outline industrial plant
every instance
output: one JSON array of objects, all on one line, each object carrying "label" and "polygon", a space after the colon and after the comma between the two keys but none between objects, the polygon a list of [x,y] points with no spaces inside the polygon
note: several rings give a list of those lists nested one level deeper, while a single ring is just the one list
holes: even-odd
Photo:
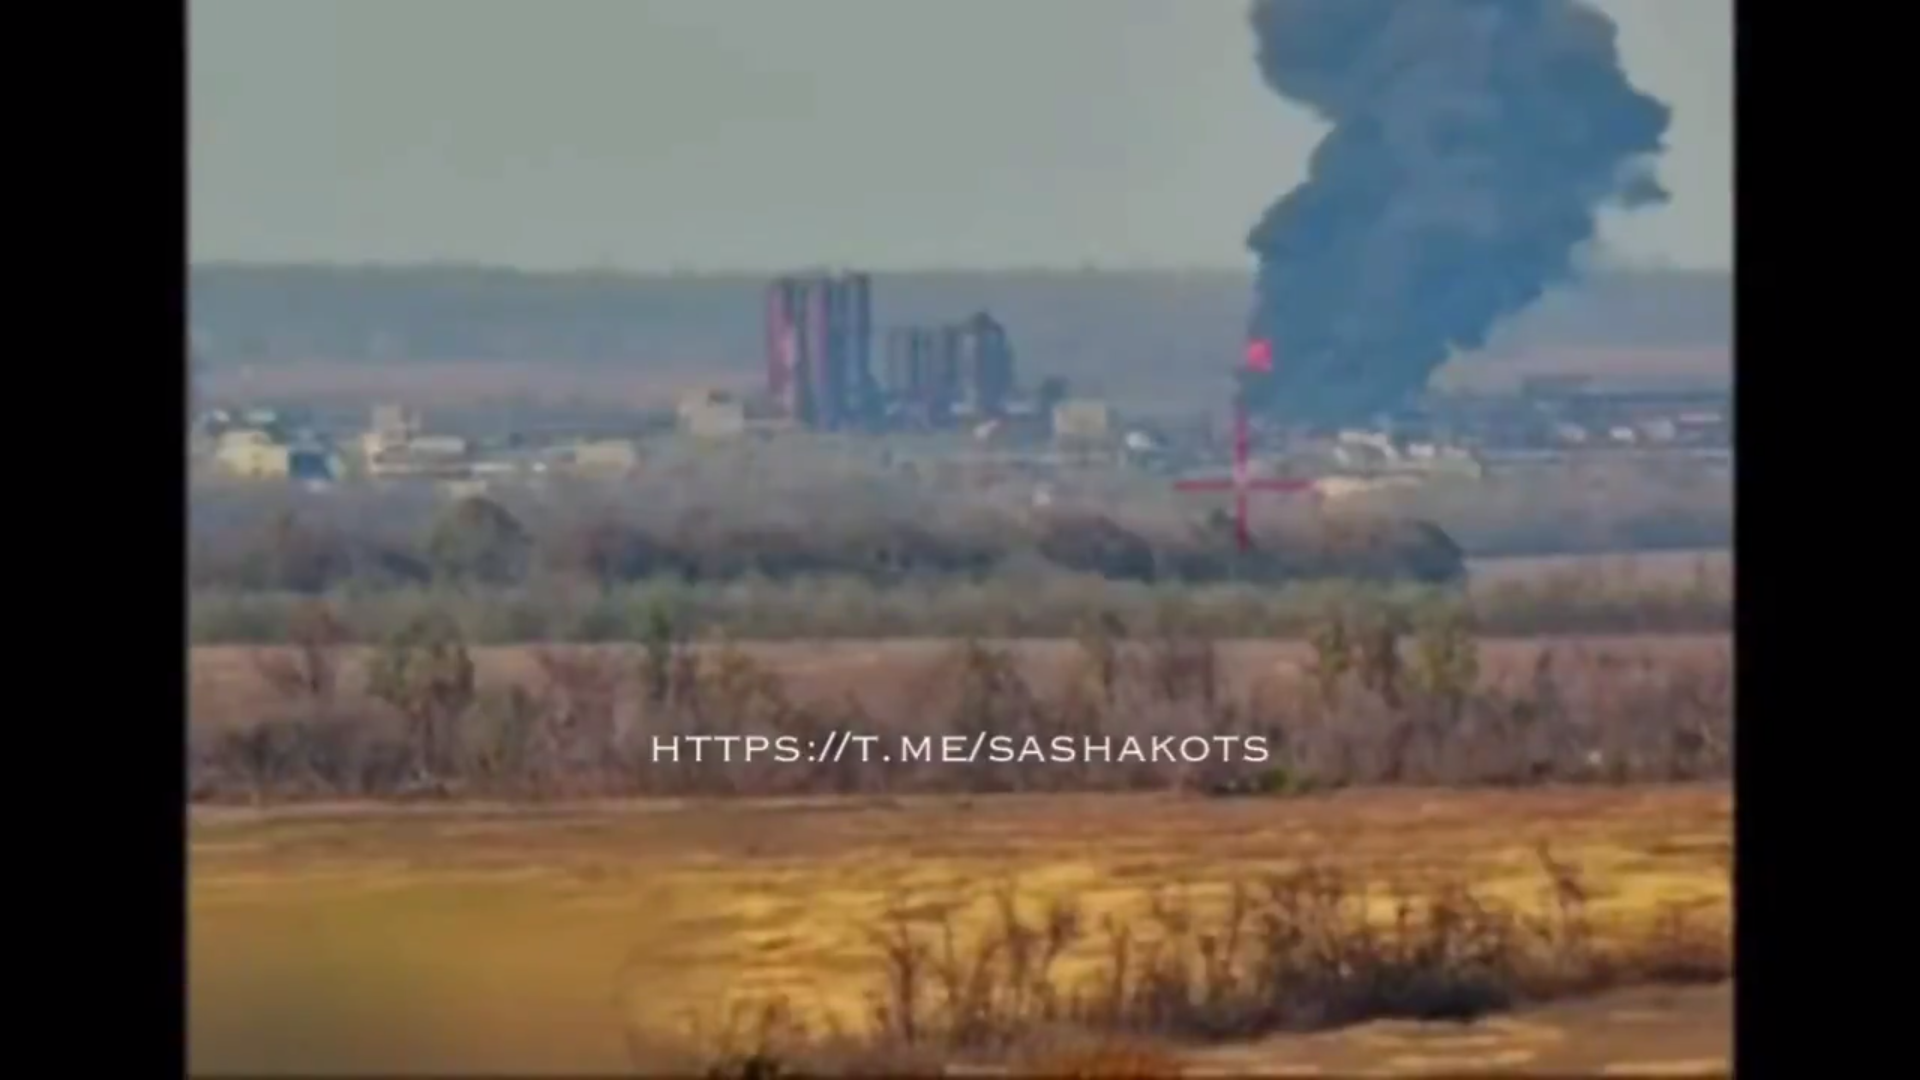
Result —
[{"label": "industrial plant", "polygon": [[780,414],[806,427],[827,431],[869,424],[877,414],[878,401],[871,372],[871,283],[868,274],[819,275],[779,278],[768,288],[766,318],[766,390]]},{"label": "industrial plant", "polygon": [[1006,328],[984,310],[947,325],[890,325],[884,331],[880,371],[874,368],[875,329],[870,274],[856,273],[785,276],[768,287],[766,305],[766,391],[776,413],[802,427],[817,430],[934,430],[1044,412],[1044,402],[1019,399],[1014,350]]},{"label": "industrial plant", "polygon": [[878,320],[872,276],[862,272],[818,272],[780,277],[765,288],[762,385],[684,389],[673,412],[615,412],[594,420],[495,415],[431,430],[420,412],[397,403],[376,404],[365,421],[240,405],[202,409],[193,420],[194,459],[211,474],[321,486],[341,482],[427,482],[465,493],[496,483],[539,484],[564,475],[616,480],[641,474],[664,439],[704,444],[798,433],[831,433],[892,441],[882,449],[889,460],[1022,476],[1044,486],[1072,471],[1116,468],[1177,478],[1189,488],[1220,484],[1194,475],[1228,464],[1253,487],[1277,485],[1276,468],[1325,498],[1449,477],[1478,478],[1487,468],[1551,462],[1567,455],[1656,454],[1722,460],[1730,450],[1730,402],[1725,391],[1620,393],[1565,379],[1534,380],[1513,395],[1426,394],[1418,403],[1360,424],[1317,433],[1236,408],[1231,463],[1218,427],[1167,416],[1125,417],[1099,397],[1071,397],[1059,377],[1023,387],[1011,332],[987,310],[942,322]]}]

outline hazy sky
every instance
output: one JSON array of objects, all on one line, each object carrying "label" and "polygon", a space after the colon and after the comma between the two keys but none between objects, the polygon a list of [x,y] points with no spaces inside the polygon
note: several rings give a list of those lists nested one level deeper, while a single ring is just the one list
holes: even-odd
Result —
[{"label": "hazy sky", "polygon": [[[458,260],[537,267],[767,269],[822,263],[897,266],[1248,266],[1243,237],[1264,206],[1300,176],[1319,127],[1258,82],[1243,0],[191,0],[191,242],[195,259],[378,261]],[[1677,111],[1663,173],[1676,198],[1668,208],[1609,224],[1609,246],[1631,261],[1725,267],[1732,252],[1732,0],[1600,0],[1617,17],[1630,74]]]}]

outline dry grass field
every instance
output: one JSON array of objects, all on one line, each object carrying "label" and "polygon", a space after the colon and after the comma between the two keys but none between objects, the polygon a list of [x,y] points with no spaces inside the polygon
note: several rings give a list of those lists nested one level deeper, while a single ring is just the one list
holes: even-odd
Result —
[{"label": "dry grass field", "polygon": [[1703,549],[1605,554],[1577,554],[1530,556],[1506,556],[1472,559],[1467,562],[1473,587],[1481,590],[1509,583],[1531,583],[1576,577],[1623,588],[1635,585],[1683,585],[1703,576],[1716,581],[1730,580],[1734,566],[1734,553],[1724,549]]},{"label": "dry grass field", "polygon": [[[974,927],[995,887],[1010,885],[1026,900],[1072,897],[1089,920],[1140,913],[1154,887],[1181,887],[1199,905],[1220,900],[1227,882],[1314,863],[1374,884],[1465,876],[1486,896],[1537,911],[1551,899],[1535,845],[1579,870],[1600,935],[1628,935],[1677,903],[1723,925],[1728,913],[1732,794],[1724,785],[1486,792],[1358,791],[1294,800],[1219,801],[1162,796],[1056,796],[870,801],[648,803],[562,808],[196,810],[190,822],[191,1066],[196,1071],[428,1070],[582,1074],[680,1062],[669,1053],[735,1004],[781,995],[811,1014],[855,1015],[882,974],[867,930],[896,906],[968,901],[950,925]],[[1469,1067],[1476,1071],[1725,1067],[1731,1039],[1725,988],[1629,992],[1457,1025],[1375,1023],[1329,1033],[1180,1051],[1194,1064],[1231,1072],[1278,1067],[1346,1073],[1359,1066],[1408,1074]]]},{"label": "dry grass field", "polygon": [[[936,640],[747,642],[735,646],[778,677],[796,702],[832,702],[851,695],[877,716],[898,716],[952,659],[956,642]],[[1489,639],[1481,642],[1481,660],[1489,681],[1515,678],[1531,670],[1544,652],[1553,651],[1577,667],[1596,658],[1650,658],[1681,662],[1710,660],[1730,652],[1731,640],[1724,634],[1676,634]],[[248,722],[271,712],[277,699],[257,668],[263,649],[245,646],[195,646],[191,651],[190,677],[191,715],[196,725],[223,726]],[[1245,695],[1257,682],[1292,683],[1301,680],[1314,651],[1303,641],[1241,641],[1220,643],[1222,689],[1230,696]],[[477,680],[483,687],[537,684],[541,651],[592,651],[637,657],[637,646],[481,646],[472,648]],[[1031,684],[1042,691],[1059,687],[1082,658],[1078,644],[1069,640],[1020,642],[1016,653]],[[343,649],[342,686],[362,686],[371,647]]]},{"label": "dry grass field", "polygon": [[[1377,889],[1466,883],[1488,901],[1541,915],[1563,900],[1539,853],[1575,870],[1599,939],[1629,949],[1677,911],[1712,933],[1729,921],[1732,794],[1724,783],[1486,789],[1362,788],[1302,797],[1217,799],[1169,793],[554,802],[193,807],[190,820],[191,1068],[211,1072],[392,1071],[566,1073],[705,1068],[757,1005],[782,1002],[803,1017],[868,1025],[889,978],[883,934],[896,911],[975,941],[993,941],[996,897],[1009,888],[1030,916],[1069,900],[1085,928],[1056,970],[1065,982],[1106,977],[1103,919],[1151,935],[1153,897],[1165,889],[1214,918],[1234,884],[1313,865]],[[1725,1074],[1731,1043],[1730,985],[1638,985],[1628,982],[1462,1022],[1388,1019],[1316,1031],[1201,1039],[1158,1037],[1153,1051],[1196,1075]],[[927,682],[954,659],[955,641],[750,641],[735,646],[780,679],[797,702],[859,696],[877,717],[916,716]],[[1732,644],[1725,634],[1479,639],[1484,681],[1524,680],[1549,651],[1591,675],[1613,657],[1667,667],[1723,664]],[[250,647],[196,647],[191,654],[194,723],[217,729],[273,715],[278,704]],[[1315,650],[1306,641],[1232,641],[1217,647],[1222,691],[1305,678]],[[1044,693],[1086,663],[1082,643],[1044,640],[1013,647],[1023,676]],[[478,683],[498,687],[541,682],[541,647],[473,647]],[[1593,569],[1594,559],[1496,560],[1475,569],[1487,580],[1527,580]],[[1724,553],[1627,559],[1631,574],[1687,576]],[[343,649],[342,687],[361,686],[370,649]],[[1366,896],[1366,916],[1390,919],[1389,896]],[[602,646],[639,664],[639,645]]]}]

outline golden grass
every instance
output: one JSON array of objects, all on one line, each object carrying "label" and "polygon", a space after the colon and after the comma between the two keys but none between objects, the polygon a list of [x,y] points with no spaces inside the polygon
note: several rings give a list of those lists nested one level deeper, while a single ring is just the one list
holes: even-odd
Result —
[{"label": "golden grass", "polygon": [[684,1034],[690,1014],[713,1015],[729,1001],[776,993],[844,1013],[857,1010],[874,972],[865,929],[898,902],[985,901],[993,886],[1011,882],[1028,898],[1074,895],[1090,916],[1139,910],[1153,887],[1184,884],[1205,895],[1238,878],[1311,862],[1380,881],[1468,875],[1485,895],[1531,906],[1543,902],[1534,845],[1549,840],[1557,859],[1583,867],[1602,926],[1623,927],[1672,901],[1727,909],[1732,797],[1725,785],[1671,788],[1502,792],[1361,791],[1302,801],[1208,801],[1159,796],[1061,796],[867,803],[831,800],[573,808],[195,812],[190,828],[192,1068],[210,1070],[385,1068],[585,1072],[626,1067],[625,1023],[662,1045]]}]

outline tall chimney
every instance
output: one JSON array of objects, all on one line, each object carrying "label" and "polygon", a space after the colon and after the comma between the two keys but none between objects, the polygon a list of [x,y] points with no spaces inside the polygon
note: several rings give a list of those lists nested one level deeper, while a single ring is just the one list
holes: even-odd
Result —
[{"label": "tall chimney", "polygon": [[769,396],[786,415],[793,416],[797,411],[795,370],[797,365],[799,348],[797,318],[798,314],[794,282],[789,278],[781,277],[767,288],[765,321],[766,337],[766,382]]},{"label": "tall chimney", "polygon": [[850,413],[869,423],[878,420],[879,410],[871,356],[872,347],[871,278],[867,273],[848,274],[847,334],[848,338],[847,394]]},{"label": "tall chimney", "polygon": [[804,283],[803,377],[806,388],[802,421],[812,427],[828,429],[834,426],[837,419],[832,391],[831,279],[816,275]]}]

